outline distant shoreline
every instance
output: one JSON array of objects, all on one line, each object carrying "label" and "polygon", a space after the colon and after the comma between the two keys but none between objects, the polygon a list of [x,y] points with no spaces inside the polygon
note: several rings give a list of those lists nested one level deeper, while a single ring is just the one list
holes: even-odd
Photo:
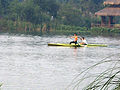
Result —
[{"label": "distant shoreline", "polygon": [[56,35],[54,34],[61,35],[70,35],[74,33],[76,33],[82,35],[99,35],[106,36],[106,35],[108,36],[113,35],[111,36],[116,36],[120,35],[120,29],[116,28],[110,29],[111,28],[95,27],[90,28],[86,27],[74,26],[70,25],[54,24],[49,24],[51,23],[45,24],[46,23],[42,24],[33,24],[29,22],[18,21],[14,21],[2,19],[0,21],[0,32],[3,33],[9,33],[24,34],[38,35],[47,34],[52,34]]}]

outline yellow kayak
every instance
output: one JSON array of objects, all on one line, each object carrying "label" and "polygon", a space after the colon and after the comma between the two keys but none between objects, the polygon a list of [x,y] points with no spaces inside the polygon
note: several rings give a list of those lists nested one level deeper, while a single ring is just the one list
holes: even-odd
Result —
[{"label": "yellow kayak", "polygon": [[85,45],[77,44],[70,44],[58,43],[48,43],[48,46],[57,46],[70,47],[86,47],[84,46],[91,47],[107,47],[107,45],[103,44],[89,44]]}]

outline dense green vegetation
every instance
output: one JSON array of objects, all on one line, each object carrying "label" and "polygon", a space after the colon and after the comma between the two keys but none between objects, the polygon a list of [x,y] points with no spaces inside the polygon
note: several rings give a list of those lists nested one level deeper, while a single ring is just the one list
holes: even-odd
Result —
[{"label": "dense green vegetation", "polygon": [[5,18],[11,20],[15,21],[18,20],[29,22],[36,24],[46,23],[50,23],[52,20],[52,18],[54,22],[67,25],[84,26],[89,26],[92,20],[93,21],[94,21],[93,16],[94,16],[94,12],[98,10],[103,7],[102,2],[102,0],[0,0],[0,15]]},{"label": "dense green vegetation", "polygon": [[[97,20],[94,16],[94,12],[102,8],[103,6],[102,2],[104,1],[102,0],[0,0],[0,18],[2,18],[1,21],[4,19],[5,19],[4,22],[5,23],[5,20],[9,20],[6,22],[7,25],[10,20],[9,26],[13,27],[13,23],[15,27],[16,22],[17,23],[22,23],[22,24],[26,22],[26,24],[22,25],[21,24],[21,29],[24,25],[25,27],[27,23],[33,24],[31,25],[34,26],[38,25],[42,27],[43,26],[46,24],[47,27],[46,28],[50,29],[50,27],[57,27],[60,25],[78,26],[81,27],[90,27],[91,23],[92,22],[96,22]],[[0,26],[1,28],[3,27],[1,26]]]},{"label": "dense green vegetation", "polygon": [[[114,33],[119,33],[119,30],[117,29],[114,31],[108,29],[102,28],[92,28],[91,30],[91,23],[101,22],[99,17],[95,17],[94,14],[97,11],[103,8],[104,8],[103,1],[105,0],[0,0],[0,31],[4,32],[8,31],[13,32],[24,32],[22,33],[29,32],[35,32],[52,31],[60,33],[75,33],[73,32],[88,34],[92,31],[94,31],[94,33],[97,33],[102,34],[102,33],[111,31]],[[119,19],[117,19],[118,21],[119,23]]]}]

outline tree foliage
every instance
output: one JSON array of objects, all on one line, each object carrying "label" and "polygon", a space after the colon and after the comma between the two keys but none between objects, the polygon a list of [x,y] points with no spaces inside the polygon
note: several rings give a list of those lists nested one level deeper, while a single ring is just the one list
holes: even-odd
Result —
[{"label": "tree foliage", "polygon": [[9,19],[15,21],[23,21],[30,22],[34,24],[51,23],[55,23],[67,25],[78,26],[85,26],[89,27],[91,22],[94,20],[93,17],[95,12],[103,7],[102,2],[104,1],[102,0],[0,0],[0,15],[4,18]]}]

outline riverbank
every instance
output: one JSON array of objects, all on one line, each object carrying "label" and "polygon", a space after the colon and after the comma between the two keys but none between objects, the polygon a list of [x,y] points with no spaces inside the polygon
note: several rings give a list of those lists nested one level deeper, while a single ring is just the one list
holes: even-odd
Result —
[{"label": "riverbank", "polygon": [[94,36],[98,35],[107,36],[113,35],[111,36],[116,36],[120,35],[120,29],[116,28],[111,29],[109,28],[95,27],[89,28],[91,27],[87,28],[89,27],[82,27],[76,26],[64,25],[52,23],[36,24],[38,25],[34,24],[33,24],[29,22],[18,21],[14,21],[2,19],[0,21],[0,32],[3,33],[7,33],[5,32],[10,33],[25,34],[39,35],[46,34],[52,34],[65,35],[69,35],[75,33],[82,35],[90,35]]}]

